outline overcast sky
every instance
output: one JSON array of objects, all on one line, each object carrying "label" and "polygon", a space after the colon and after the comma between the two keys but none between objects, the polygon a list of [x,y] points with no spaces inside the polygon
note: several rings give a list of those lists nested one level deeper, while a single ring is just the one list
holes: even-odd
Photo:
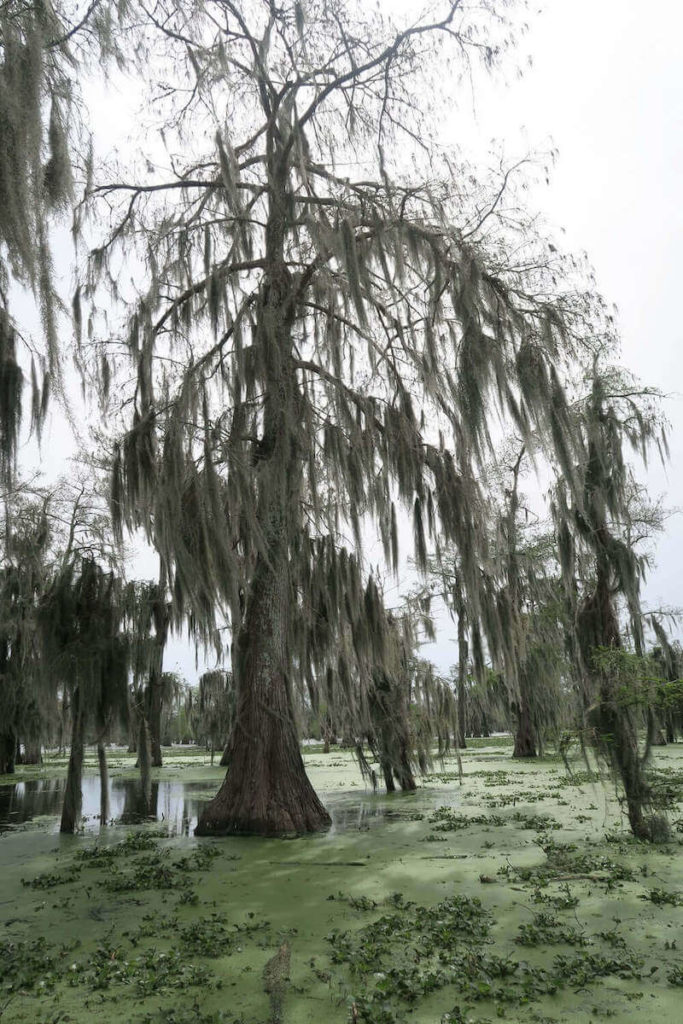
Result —
[{"label": "overcast sky", "polygon": [[[652,497],[666,492],[668,506],[683,506],[683,400],[678,392],[683,369],[679,299],[683,269],[683,208],[679,194],[683,164],[683,79],[679,48],[683,30],[683,8],[672,0],[652,0],[647,6],[632,0],[547,0],[543,11],[529,15],[529,30],[519,52],[531,54],[533,63],[521,79],[478,81],[474,95],[463,86],[463,101],[447,130],[466,150],[483,151],[493,137],[503,141],[509,158],[555,146],[560,153],[549,186],[538,187],[529,199],[555,227],[563,248],[588,252],[601,292],[618,307],[625,365],[645,381],[670,395],[665,408],[670,422],[671,461],[666,470],[654,465],[646,474]],[[648,606],[682,606],[683,519],[674,515],[658,545],[657,563],[645,588]],[[444,672],[457,659],[453,625],[443,617],[437,643],[422,650]],[[197,678],[193,652],[186,642],[176,638],[168,645],[165,668],[180,671],[192,683]],[[63,425],[55,415],[55,428],[44,449],[50,463],[67,449]],[[136,574],[153,576],[157,565],[154,557],[140,560]],[[106,124],[112,132],[117,100],[110,101]],[[119,103],[122,130],[126,114]]]}]

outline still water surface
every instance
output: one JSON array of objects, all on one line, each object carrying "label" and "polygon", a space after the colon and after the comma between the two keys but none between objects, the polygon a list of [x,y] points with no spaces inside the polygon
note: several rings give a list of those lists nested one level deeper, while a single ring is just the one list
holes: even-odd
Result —
[{"label": "still water surface", "polygon": [[[148,820],[156,820],[163,823],[170,835],[191,835],[202,807],[217,788],[216,780],[184,782],[175,780],[153,781],[150,804],[146,806],[140,780],[112,778],[109,783],[109,820],[118,824],[133,824]],[[58,832],[65,782],[65,778],[28,780],[0,786],[0,833],[33,826],[49,832]],[[413,801],[408,797],[391,798],[356,793],[331,795],[325,802],[333,820],[332,832],[354,829],[366,830],[376,823],[406,816]],[[100,782],[98,776],[85,776],[82,783],[83,805],[83,826],[86,831],[98,831],[100,827]]]}]

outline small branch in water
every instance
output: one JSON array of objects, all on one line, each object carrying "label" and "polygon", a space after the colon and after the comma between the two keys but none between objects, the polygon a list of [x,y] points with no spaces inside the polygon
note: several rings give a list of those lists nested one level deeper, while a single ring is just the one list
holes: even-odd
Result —
[{"label": "small branch in water", "polygon": [[278,866],[287,866],[326,867],[368,867],[367,862],[362,861],[318,862],[297,861],[270,861],[268,864]]}]

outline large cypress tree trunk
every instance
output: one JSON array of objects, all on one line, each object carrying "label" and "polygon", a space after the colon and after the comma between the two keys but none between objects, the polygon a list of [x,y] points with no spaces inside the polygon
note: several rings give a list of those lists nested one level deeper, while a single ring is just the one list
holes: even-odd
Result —
[{"label": "large cypress tree trunk", "polygon": [[71,706],[72,727],[70,752],[60,828],[61,833],[72,833],[78,829],[81,821],[82,803],[82,770],[84,754],[84,732],[85,720],[81,688],[78,684],[73,691]]},{"label": "large cypress tree trunk", "polygon": [[196,835],[247,834],[276,835],[317,831],[329,826],[330,819],[306,775],[297,735],[290,682],[286,672],[285,652],[289,594],[286,574],[259,557],[248,599],[245,618],[238,638],[237,711],[229,743],[229,770],[219,792],[201,813]]},{"label": "large cypress tree trunk", "polygon": [[237,707],[228,747],[229,770],[220,791],[201,813],[196,831],[198,835],[239,833],[271,835],[319,831],[331,822],[306,775],[298,741],[290,676],[293,666],[289,632],[292,600],[292,548],[301,525],[302,456],[298,439],[302,413],[302,400],[293,355],[293,325],[300,295],[285,260],[286,239],[291,213],[289,190],[288,150],[283,150],[278,128],[274,133],[269,161],[270,203],[266,233],[265,271],[258,304],[254,345],[264,384],[263,434],[255,450],[258,494],[255,515],[264,544],[247,585],[245,613],[239,627],[236,674]]}]

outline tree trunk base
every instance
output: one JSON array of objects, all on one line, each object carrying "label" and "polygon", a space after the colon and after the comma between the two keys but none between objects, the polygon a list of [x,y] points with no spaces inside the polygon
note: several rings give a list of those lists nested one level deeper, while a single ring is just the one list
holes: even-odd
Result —
[{"label": "tree trunk base", "polygon": [[536,751],[533,747],[519,746],[516,744],[513,751],[512,758],[535,758],[538,756]]},{"label": "tree trunk base", "polygon": [[246,774],[239,769],[234,753],[231,758],[231,767],[218,793],[202,811],[195,832],[196,836],[257,835],[268,837],[278,837],[324,831],[331,825],[331,818],[317,796],[305,772],[302,759],[297,751],[300,766],[294,771],[268,771],[266,766],[261,766],[259,771]]}]

